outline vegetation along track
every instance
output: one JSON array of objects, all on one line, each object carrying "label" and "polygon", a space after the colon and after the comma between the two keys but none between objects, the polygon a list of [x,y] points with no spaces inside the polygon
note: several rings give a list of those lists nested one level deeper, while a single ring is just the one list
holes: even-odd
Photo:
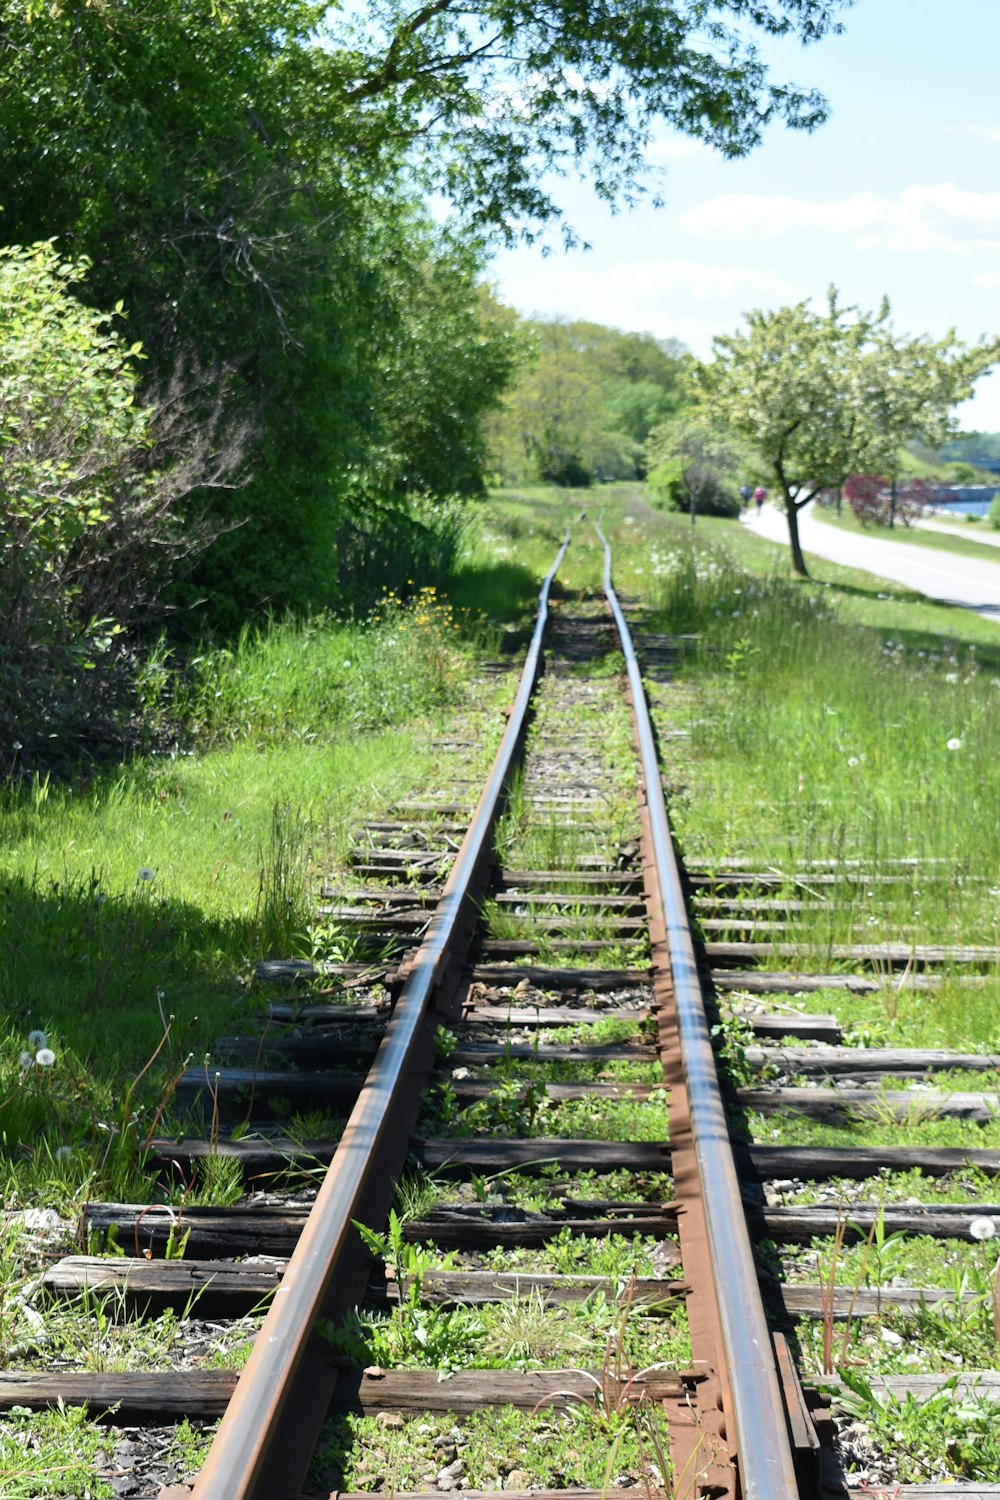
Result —
[{"label": "vegetation along track", "polygon": [[[181,1080],[206,1117],[206,1138],[158,1142],[164,1174],[243,1175],[247,1191],[230,1208],[90,1203],[84,1230],[113,1238],[120,1254],[63,1260],[45,1276],[51,1296],[119,1296],[124,1307],[197,1304],[201,1317],[243,1317],[272,1300],[242,1376],[227,1368],[101,1376],[35,1371],[0,1378],[5,1407],[84,1402],[138,1424],[225,1415],[193,1489],[196,1499],[365,1492],[643,1492],[768,1497],[848,1493],[860,1453],[871,1485],[972,1476],[972,1493],[1000,1493],[975,1470],[976,1449],[987,1460],[998,1376],[969,1368],[971,1351],[996,1348],[995,1290],[982,1253],[1000,1219],[1000,1206],[979,1200],[1000,1165],[1000,1152],[968,1146],[882,1146],[886,1131],[925,1119],[994,1120],[997,1059],[845,1047],[836,1017],[810,1014],[810,994],[939,984],[943,968],[996,969],[992,950],[830,943],[807,964],[790,930],[800,908],[827,905],[874,872],[833,860],[789,873],[723,865],[677,872],[638,665],[608,576],[608,600],[561,600],[540,673],[549,583],[505,740],[477,806],[470,782],[404,805],[359,837],[350,872],[326,890],[324,919],[342,941],[309,997],[271,1006],[259,1037],[219,1043],[227,1066]],[[904,1234],[970,1248],[952,1285],[897,1284]],[[882,1374],[878,1355],[930,1347],[936,1330],[943,1352],[965,1349],[960,1373]],[[643,635],[646,674],[659,711],[669,713],[673,640]],[[833,1122],[834,1145],[775,1143],[774,1132],[799,1119]],[[916,1202],[915,1182],[954,1184],[961,1201]],[[276,1100],[307,1126],[293,1136],[270,1118]],[[939,1442],[912,1433],[920,1415],[938,1417]],[[274,964],[271,977],[305,978],[305,966]],[[946,1089],[913,1088],[945,1069]],[[727,1062],[720,1094],[713,1047]]]}]

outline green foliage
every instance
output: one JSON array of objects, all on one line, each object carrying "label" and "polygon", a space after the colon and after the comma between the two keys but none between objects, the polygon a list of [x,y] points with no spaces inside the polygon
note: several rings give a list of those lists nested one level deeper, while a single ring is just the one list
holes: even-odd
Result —
[{"label": "green foliage", "polygon": [[892,327],[887,300],[875,314],[840,306],[832,287],[825,313],[814,313],[805,302],[771,312],[753,311],[746,316],[746,331],[714,340],[715,360],[697,370],[693,384],[700,408],[711,421],[728,428],[755,452],[762,470],[778,489],[788,516],[793,565],[797,573],[806,574],[796,524],[797,511],[824,488],[839,489],[851,473],[896,474],[900,446],[907,438],[920,437],[928,443],[941,442],[952,426],[951,408],[971,394],[973,382],[1000,357],[999,341],[987,340],[965,347],[950,335],[939,341],[898,336]]},{"label": "green foliage", "polygon": [[811,129],[824,118],[824,103],[817,93],[770,80],[761,59],[766,37],[792,34],[812,42],[835,30],[836,0],[785,0],[748,6],[729,0],[709,11],[672,0],[616,0],[596,10],[568,0],[474,0],[459,7],[446,0],[417,9],[401,0],[330,20],[332,43],[339,51],[332,65],[345,101],[357,102],[401,131],[410,128],[424,172],[460,200],[469,219],[510,236],[519,224],[544,222],[559,213],[545,186],[547,167],[564,174],[572,163],[592,177],[602,199],[631,201],[645,173],[645,151],[655,121],[715,145],[727,156],[740,156],[759,142],[766,122],[779,119],[796,128]]},{"label": "green foliage", "polygon": [[689,412],[656,426],[649,435],[646,446],[646,458],[651,467],[648,487],[664,509],[702,514],[735,517],[741,508],[736,485],[744,457],[744,449],[725,431]]},{"label": "green foliage", "polygon": [[60,1407],[52,1411],[38,1412],[16,1407],[5,1413],[0,1422],[0,1488],[7,1500],[54,1500],[58,1497],[72,1498],[88,1491],[97,1500],[104,1500],[115,1493],[110,1481],[100,1474],[102,1455],[106,1452],[107,1432],[103,1425],[90,1417],[86,1407]]},{"label": "green foliage", "polygon": [[634,478],[645,470],[644,446],[652,428],[676,410],[681,400],[681,376],[690,359],[675,340],[659,340],[648,334],[626,333],[594,323],[555,319],[524,324],[533,341],[534,358],[528,359],[500,409],[488,424],[491,455],[496,468],[508,479],[539,477],[564,486],[586,487],[596,480]]},{"label": "green foliage", "polygon": [[0,248],[0,731],[31,762],[43,747],[47,761],[104,739],[118,746],[130,740],[129,714],[135,709],[138,665],[130,650],[127,627],[135,627],[162,591],[164,565],[199,546],[198,528],[182,538],[175,505],[192,474],[155,474],[149,460],[162,424],[153,410],[136,403],[138,344],[128,344],[114,328],[112,315],[90,311],[75,295],[85,284],[87,264],[61,258],[50,243]]},{"label": "green foliage", "polygon": [[677,523],[677,542],[651,555],[658,580],[658,626],[673,633],[698,632],[683,669],[697,687],[678,728],[688,728],[683,794],[673,797],[672,816],[688,860],[724,860],[729,854],[760,861],[759,868],[800,868],[812,858],[859,859],[873,873],[893,873],[885,860],[904,856],[917,862],[905,879],[869,889],[859,882],[838,891],[834,908],[798,914],[784,941],[801,935],[803,964],[826,971],[831,943],[866,941],[984,942],[996,932],[996,900],[989,895],[1000,860],[1000,814],[992,768],[1000,710],[992,662],[980,662],[982,650],[954,648],[945,640],[883,634],[851,624],[834,606],[835,592],[744,572],[722,551],[684,543],[685,528]]},{"label": "green foliage", "polygon": [[991,1481],[1000,1465],[1000,1444],[993,1403],[987,1399],[959,1392],[957,1375],[923,1401],[909,1393],[901,1397],[874,1388],[858,1371],[845,1366],[838,1373],[843,1386],[837,1396],[837,1406],[864,1422],[874,1440],[895,1456],[894,1477],[901,1483],[976,1481]]},{"label": "green foliage", "polygon": [[5,103],[0,132],[0,240],[57,237],[70,254],[93,262],[89,294],[98,305],[123,307],[149,358],[147,384],[162,387],[180,366],[198,388],[201,417],[220,399],[253,430],[252,481],[237,493],[209,486],[191,513],[207,510],[222,533],[188,585],[174,588],[175,630],[236,629],[256,609],[329,602],[338,582],[337,546],[373,495],[391,499],[413,489],[438,496],[482,488],[480,416],[504,383],[514,350],[510,321],[478,287],[483,258],[473,238],[448,237],[417,204],[391,127],[374,139],[366,111],[338,107],[340,66],[315,40],[326,6],[294,0],[228,7],[197,0],[137,7],[110,0],[99,5],[0,6],[4,35],[0,74]]},{"label": "green foliage", "polygon": [[327,740],[344,729],[369,730],[429,711],[453,700],[481,634],[470,626],[465,640],[454,612],[433,586],[419,590],[407,604],[397,595],[386,591],[365,617],[350,625],[322,615],[273,621],[264,629],[245,626],[234,645],[202,653],[169,679],[175,712],[203,744],[226,740],[278,741],[287,735]]},{"label": "green foliage", "polygon": [[[206,482],[187,516],[210,515],[216,540],[191,577],[173,582],[171,629],[192,639],[211,627],[233,635],[255,612],[338,604],[346,567],[373,531],[383,543],[402,495],[474,494],[482,487],[482,421],[519,357],[516,324],[482,290],[482,234],[543,221],[557,210],[542,186],[546,167],[574,158],[593,167],[601,195],[629,197],[638,185],[649,128],[658,119],[736,155],[755,145],[769,120],[809,129],[824,116],[818,95],[769,78],[753,39],[795,33],[810,41],[832,31],[839,0],[787,0],[746,10],[732,0],[711,16],[664,0],[620,0],[599,15],[560,0],[533,9],[515,1],[335,8],[317,0],[167,0],[161,3],[0,0],[0,243],[57,239],[65,256],[92,262],[89,294],[96,306],[124,310],[149,359],[147,389],[165,389],[181,370],[193,389],[191,424],[223,408],[252,434],[251,482],[237,493]],[[601,374],[609,413],[594,452],[545,452],[541,471],[574,482],[628,472],[653,421],[665,415],[646,350]],[[464,220],[460,234],[438,228],[419,196],[433,186],[458,203]]]},{"label": "green foliage", "polygon": [[988,513],[988,524],[994,530],[1000,530],[1000,496],[996,496],[991,502]]}]

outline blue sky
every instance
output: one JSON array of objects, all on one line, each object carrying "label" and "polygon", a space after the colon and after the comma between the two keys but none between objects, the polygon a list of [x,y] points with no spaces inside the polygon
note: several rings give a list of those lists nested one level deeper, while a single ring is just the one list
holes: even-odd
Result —
[{"label": "blue sky", "polygon": [[[1000,333],[1000,0],[860,0],[843,14],[845,33],[808,48],[783,42],[770,48],[776,78],[819,87],[830,103],[830,120],[812,135],[775,128],[751,157],[731,163],[696,143],[666,134],[654,141],[650,158],[666,170],[660,189],[665,202],[612,216],[582,182],[560,184],[567,216],[592,248],[565,253],[556,242],[547,258],[534,246],[499,253],[492,270],[502,297],[525,314],[566,315],[681,339],[699,357],[710,356],[712,335],[735,330],[745,310],[822,297],[833,282],[845,301],[873,309],[888,294],[897,330],[940,337],[952,326],[964,340]],[[1000,431],[1000,372],[981,380],[976,397],[959,412],[961,426]]]}]

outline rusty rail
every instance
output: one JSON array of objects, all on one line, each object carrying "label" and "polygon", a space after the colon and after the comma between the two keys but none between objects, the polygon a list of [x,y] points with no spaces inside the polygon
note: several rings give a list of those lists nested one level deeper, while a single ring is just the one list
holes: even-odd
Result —
[{"label": "rusty rail", "polygon": [[288,1475],[279,1478],[267,1464],[294,1401],[294,1386],[317,1318],[322,1315],[332,1277],[347,1244],[376,1153],[386,1133],[394,1093],[404,1075],[434,993],[447,966],[452,942],[471,884],[491,850],[488,838],[525,728],[529,704],[538,674],[551,585],[569,544],[569,530],[541,589],[536,623],[509,722],[467,832],[425,938],[415,956],[383,1040],[258,1337],[194,1488],[192,1500],[271,1500],[288,1493]]},{"label": "rusty rail", "polygon": [[626,663],[646,795],[656,873],[663,904],[683,1062],[687,1079],[692,1137],[701,1177],[709,1254],[718,1307],[740,1483],[743,1500],[798,1500],[799,1490],[772,1342],[763,1310],[721,1095],[689,923],[668,821],[651,721],[631,634],[612,584],[610,547],[599,525],[595,527],[604,549],[604,591],[617,627]]}]

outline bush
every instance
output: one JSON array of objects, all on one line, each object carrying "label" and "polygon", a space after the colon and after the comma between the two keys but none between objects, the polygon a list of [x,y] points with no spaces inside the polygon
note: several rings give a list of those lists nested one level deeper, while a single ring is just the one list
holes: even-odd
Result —
[{"label": "bush", "polygon": [[141,663],[136,647],[138,628],[151,617],[172,568],[211,538],[195,517],[177,515],[178,502],[198,483],[224,482],[238,462],[240,442],[227,449],[211,411],[194,413],[176,381],[156,406],[136,403],[138,345],[130,345],[111,328],[113,315],[88,310],[71,292],[86,277],[86,263],[64,261],[47,241],[30,247],[0,247],[0,736],[30,763],[43,749],[46,764],[80,750],[117,752],[133,737]]},{"label": "bush", "polygon": [[987,513],[987,518],[989,526],[995,530],[1000,530],[1000,493],[993,498]]},{"label": "bush", "polygon": [[920,478],[914,478],[897,485],[894,506],[890,481],[878,475],[858,474],[848,477],[843,493],[855,517],[864,528],[871,524],[888,527],[895,519],[908,528],[935,499],[935,488]]},{"label": "bush", "polygon": [[[690,508],[690,495],[685,482],[683,461],[677,457],[660,462],[648,475],[646,481],[647,495],[656,508],[666,511],[686,513]],[[698,514],[733,518],[740,514],[740,503],[737,497],[729,492],[722,482],[713,478],[706,481],[697,497],[696,509]]]}]

